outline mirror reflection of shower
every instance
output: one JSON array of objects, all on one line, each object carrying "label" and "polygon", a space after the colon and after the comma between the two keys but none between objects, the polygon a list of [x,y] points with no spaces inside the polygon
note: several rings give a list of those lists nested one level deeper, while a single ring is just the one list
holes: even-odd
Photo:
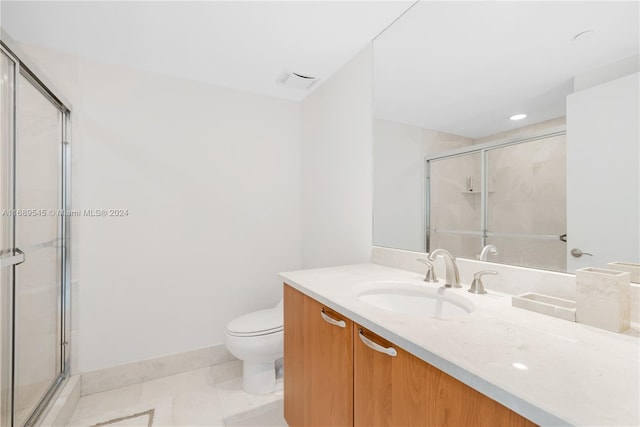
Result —
[{"label": "mirror reflection of shower", "polygon": [[488,261],[488,256],[489,254],[493,255],[497,255],[500,253],[495,245],[487,245],[483,247],[481,252],[479,256],[479,260],[482,261]]},{"label": "mirror reflection of shower", "polygon": [[529,267],[562,270],[566,269],[566,244],[562,237],[566,232],[566,145],[564,132],[556,132],[532,137],[521,136],[517,139],[488,141],[427,159],[426,244],[427,250],[438,247],[446,248],[461,257]]}]

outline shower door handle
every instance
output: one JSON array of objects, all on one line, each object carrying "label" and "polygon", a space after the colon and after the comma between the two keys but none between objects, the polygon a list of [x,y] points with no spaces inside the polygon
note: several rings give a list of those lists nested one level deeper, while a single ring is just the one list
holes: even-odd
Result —
[{"label": "shower door handle", "polygon": [[582,255],[593,256],[593,254],[589,253],[582,252],[580,249],[576,248],[575,248],[570,251],[570,254],[574,257],[578,258],[584,256]]},{"label": "shower door handle", "polygon": [[4,257],[0,259],[1,264],[0,265],[1,268],[22,264],[25,260],[25,255],[20,249],[16,248],[12,251],[14,251],[14,255]]}]

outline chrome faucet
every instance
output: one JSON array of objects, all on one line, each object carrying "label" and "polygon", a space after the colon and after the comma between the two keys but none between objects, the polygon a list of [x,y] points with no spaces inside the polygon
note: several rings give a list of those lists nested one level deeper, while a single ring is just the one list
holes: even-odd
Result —
[{"label": "chrome faucet", "polygon": [[451,288],[461,288],[458,268],[455,259],[451,253],[444,249],[436,249],[429,254],[428,259],[433,262],[438,255],[443,255],[446,265],[445,287]]},{"label": "chrome faucet", "polygon": [[497,275],[498,273],[497,271],[485,270],[484,271],[480,271],[474,274],[474,279],[471,286],[467,291],[471,293],[482,294],[487,294],[487,292],[482,281],[482,275]]},{"label": "chrome faucet", "polygon": [[495,255],[499,254],[499,253],[496,246],[494,245],[488,245],[484,246],[480,254],[479,259],[481,261],[487,261],[488,254]]},{"label": "chrome faucet", "polygon": [[427,266],[427,270],[424,281],[426,282],[433,283],[437,283],[438,279],[435,273],[434,267],[433,263],[427,260],[423,259],[417,259],[418,262],[422,262],[423,263]]}]

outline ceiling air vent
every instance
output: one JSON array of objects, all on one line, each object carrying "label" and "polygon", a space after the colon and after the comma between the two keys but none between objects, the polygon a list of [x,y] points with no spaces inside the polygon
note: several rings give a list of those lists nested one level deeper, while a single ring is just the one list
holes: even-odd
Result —
[{"label": "ceiling air vent", "polygon": [[317,79],[313,77],[301,75],[293,72],[288,71],[284,71],[281,76],[277,80],[277,82],[282,85],[289,88],[300,89],[308,89],[315,83]]}]

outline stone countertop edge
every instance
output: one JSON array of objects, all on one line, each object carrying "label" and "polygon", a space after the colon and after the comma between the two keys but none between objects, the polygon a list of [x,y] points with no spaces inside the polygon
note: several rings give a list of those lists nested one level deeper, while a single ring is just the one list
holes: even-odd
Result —
[{"label": "stone countertop edge", "polygon": [[[305,285],[305,281],[291,277],[307,271],[323,274],[330,274],[332,270],[343,272],[345,268],[353,267],[364,268],[370,265],[390,271],[410,273],[406,271],[370,263],[309,270],[302,270],[280,273],[279,277],[286,284],[332,309],[350,318],[350,319],[400,347],[406,351],[501,404],[537,424],[541,426],[556,426],[579,425],[567,419],[573,418],[554,414],[535,405],[523,398],[504,389],[435,353],[387,329],[375,321],[356,313],[347,307],[327,297]],[[406,281],[407,277],[398,277],[399,282]],[[369,282],[371,278],[364,278],[363,282]],[[381,278],[383,282],[389,278]],[[565,320],[555,319],[564,322]]]}]

